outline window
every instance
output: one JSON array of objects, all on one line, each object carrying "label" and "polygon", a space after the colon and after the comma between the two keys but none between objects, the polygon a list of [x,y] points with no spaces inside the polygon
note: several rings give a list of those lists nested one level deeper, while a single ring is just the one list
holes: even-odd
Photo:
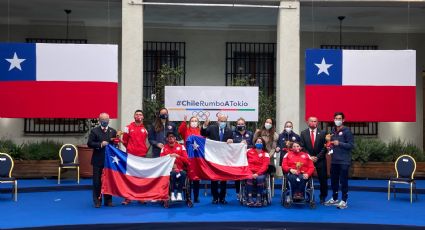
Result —
[{"label": "window", "polygon": [[144,98],[150,98],[154,92],[155,82],[155,77],[158,71],[162,65],[167,65],[172,68],[180,67],[183,71],[183,76],[176,85],[185,85],[185,42],[167,42],[145,41],[144,44],[144,53],[143,88],[144,86],[143,93]]},{"label": "window", "polygon": [[276,43],[249,43],[227,42],[226,45],[226,85],[241,85],[258,86],[261,91],[268,95],[273,95],[275,91],[276,73],[275,69],[276,63],[276,53],[275,51]]}]

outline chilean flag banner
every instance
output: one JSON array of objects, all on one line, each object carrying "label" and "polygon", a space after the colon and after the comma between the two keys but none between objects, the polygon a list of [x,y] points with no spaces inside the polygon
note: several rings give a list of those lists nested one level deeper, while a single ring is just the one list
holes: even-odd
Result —
[{"label": "chilean flag banner", "polygon": [[412,50],[329,50],[311,49],[306,51],[306,70],[305,105],[306,117],[314,116],[323,121],[332,121],[334,112],[340,111],[344,113],[350,122],[416,122],[416,51]]},{"label": "chilean flag banner", "polygon": [[155,158],[150,158],[138,157],[131,154],[128,154],[108,144],[105,151],[105,164],[102,177],[102,193],[126,198],[132,200],[167,200],[169,196],[170,173],[174,164],[175,158],[168,155],[163,157]]},{"label": "chilean flag banner", "polygon": [[77,44],[15,43],[0,43],[0,92],[1,104],[0,117],[11,118],[96,118],[102,112],[108,112],[111,118],[117,118],[118,98],[118,50],[117,45]]},{"label": "chilean flag banner", "polygon": [[198,136],[192,135],[186,140],[187,151],[190,163],[189,177],[194,180],[204,179],[205,180],[238,180],[251,178],[252,174],[248,167],[247,154],[246,156],[247,149],[246,144],[239,143],[235,144],[229,144],[222,142],[215,141]]}]

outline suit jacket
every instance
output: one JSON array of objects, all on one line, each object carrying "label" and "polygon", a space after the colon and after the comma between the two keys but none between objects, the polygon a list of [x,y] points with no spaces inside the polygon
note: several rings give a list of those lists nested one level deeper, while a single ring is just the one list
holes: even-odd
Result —
[{"label": "suit jacket", "polygon": [[[219,128],[219,126],[217,125],[209,125],[205,130],[202,126],[201,131],[201,135],[212,140],[219,141],[220,141]],[[223,138],[222,142],[227,142],[228,139],[233,139],[233,132],[226,126],[224,130]]]},{"label": "suit jacket", "polygon": [[112,138],[115,138],[117,133],[115,129],[108,127],[107,131],[105,133],[100,126],[97,127],[91,130],[88,140],[87,145],[91,148],[93,149],[93,153],[92,157],[91,162],[92,165],[98,167],[103,167],[104,165],[105,151],[105,147],[101,147],[101,142],[106,141],[110,143],[111,144],[113,144]]},{"label": "suit jacket", "polygon": [[310,135],[310,130],[308,127],[307,129],[302,131],[300,136],[301,138],[301,145],[307,153],[311,156],[316,156],[319,160],[315,163],[316,165],[322,162],[326,162],[326,154],[327,150],[325,146],[326,140],[325,141],[326,132],[318,129],[316,133],[314,146],[312,146]]}]

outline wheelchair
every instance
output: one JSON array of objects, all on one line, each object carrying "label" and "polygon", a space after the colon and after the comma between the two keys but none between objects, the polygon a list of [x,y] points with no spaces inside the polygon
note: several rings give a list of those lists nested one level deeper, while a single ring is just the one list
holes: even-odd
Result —
[{"label": "wheelchair", "polygon": [[[262,207],[266,206],[271,205],[272,201],[272,179],[270,175],[271,174],[266,174],[264,185],[263,194],[261,194],[261,206],[258,206],[254,204],[249,204],[248,201],[248,195],[246,187],[247,185],[247,181],[245,180],[241,180],[240,187],[240,191],[241,197],[240,195],[239,200],[240,204],[245,206],[252,207]],[[257,190],[255,187],[253,190],[252,197],[255,198],[257,197]]]},{"label": "wheelchair", "polygon": [[171,181],[171,177],[170,176],[169,191],[169,199],[163,201],[163,206],[164,208],[168,208],[171,206],[169,205],[180,204],[185,204],[190,208],[194,207],[193,206],[193,203],[191,197],[191,185],[189,177],[186,177],[183,187],[183,191],[182,193],[183,199],[181,200],[176,200],[172,201],[171,199],[172,185]]},{"label": "wheelchair", "polygon": [[289,208],[294,204],[308,204],[311,209],[315,209],[316,207],[314,192],[314,182],[312,177],[309,178],[304,191],[304,195],[303,199],[299,200],[294,199],[293,196],[292,192],[291,185],[288,180],[287,175],[288,174],[284,174],[283,177],[282,187],[281,192],[281,203],[285,208]]}]

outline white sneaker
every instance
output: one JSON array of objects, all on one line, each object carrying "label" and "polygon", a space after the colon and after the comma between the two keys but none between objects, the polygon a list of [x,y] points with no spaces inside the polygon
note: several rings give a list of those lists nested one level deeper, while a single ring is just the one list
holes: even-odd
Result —
[{"label": "white sneaker", "polygon": [[182,201],[183,199],[182,198],[182,194],[181,193],[177,193],[177,199],[176,197],[177,201]]},{"label": "white sneaker", "polygon": [[346,209],[348,207],[347,202],[343,201],[340,201],[337,206],[338,209]]},{"label": "white sneaker", "polygon": [[338,205],[339,200],[338,202],[338,200],[334,200],[332,197],[331,199],[325,202],[324,205],[327,206],[334,206]]},{"label": "white sneaker", "polygon": [[171,201],[176,201],[176,197],[174,193],[171,193]]}]

